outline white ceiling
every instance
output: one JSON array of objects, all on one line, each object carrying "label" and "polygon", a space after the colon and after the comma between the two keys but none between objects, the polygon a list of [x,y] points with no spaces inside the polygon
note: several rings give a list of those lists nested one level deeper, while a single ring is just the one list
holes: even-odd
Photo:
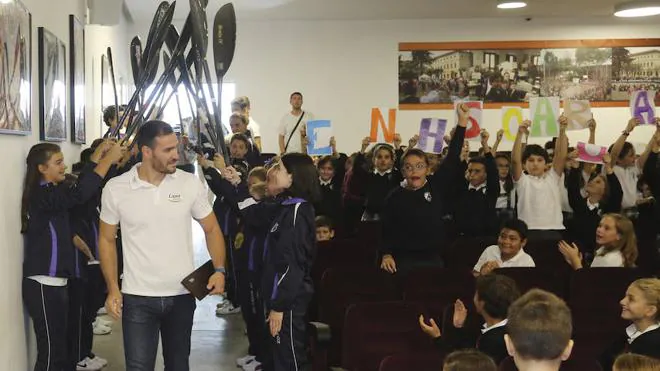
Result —
[{"label": "white ceiling", "polygon": [[[238,19],[251,20],[377,20],[410,19],[465,18],[509,17],[612,17],[614,4],[623,0],[527,0],[529,4],[526,8],[514,10],[500,10],[496,8],[496,0],[234,0]],[[127,8],[135,22],[150,22],[158,5],[161,0],[124,0]],[[185,19],[189,10],[189,0],[177,0],[175,19]],[[208,14],[213,14],[227,1],[221,0],[209,0]]]}]

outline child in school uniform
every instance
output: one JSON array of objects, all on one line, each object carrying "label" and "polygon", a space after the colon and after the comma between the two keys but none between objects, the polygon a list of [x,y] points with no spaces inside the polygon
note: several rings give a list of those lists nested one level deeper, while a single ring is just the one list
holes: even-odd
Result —
[{"label": "child in school uniform", "polygon": [[371,150],[372,165],[368,168],[374,168],[371,170],[367,170],[365,152],[370,143],[369,137],[363,139],[361,151],[356,157],[353,165],[351,178],[348,187],[353,189],[355,185],[359,185],[363,188],[357,192],[365,194],[365,209],[362,217],[362,221],[376,221],[381,219],[381,214],[385,199],[391,190],[397,187],[403,179],[401,174],[396,167],[397,156],[397,152],[390,144],[378,144]]},{"label": "child in school uniform", "polygon": [[497,233],[498,226],[495,206],[500,193],[498,172],[494,157],[488,144],[489,135],[487,131],[482,130],[481,141],[484,156],[476,157],[468,160],[467,179],[463,178],[460,173],[455,176],[456,190],[453,217],[458,234],[462,236],[491,236]]},{"label": "child in school uniform", "polygon": [[251,133],[248,129],[248,117],[243,114],[234,112],[230,117],[230,126],[233,134],[241,134],[245,136],[247,140],[247,152],[244,157],[250,165],[251,167],[258,166],[263,166],[260,156],[260,151],[258,147],[255,143]]},{"label": "child in school uniform", "polygon": [[496,204],[496,212],[498,220],[501,223],[505,221],[516,217],[516,196],[515,187],[511,173],[511,164],[509,156],[502,154],[497,154],[495,157],[499,177],[500,191]]},{"label": "child in school uniform", "polygon": [[494,269],[512,267],[535,267],[535,263],[532,257],[524,251],[524,247],[527,243],[528,228],[524,221],[516,219],[512,219],[504,222],[498,237],[498,244],[487,247],[483,252],[479,258],[473,269],[473,274],[477,276],[491,273]]},{"label": "child in school uniform", "polygon": [[498,364],[508,356],[504,340],[504,334],[506,333],[507,315],[510,305],[520,297],[520,292],[515,281],[509,277],[494,274],[478,277],[476,283],[476,290],[473,301],[477,312],[484,320],[483,330],[478,333],[471,333],[464,328],[468,314],[466,307],[460,299],[455,301],[452,325],[444,329],[447,333],[443,334],[434,319],[430,319],[430,325],[425,323],[423,315],[419,315],[419,323],[422,330],[433,339],[437,347],[445,353],[456,349],[469,348],[475,348],[489,356]]},{"label": "child in school uniform", "polygon": [[353,153],[348,158],[345,165],[345,173],[342,185],[342,199],[344,226],[344,234],[347,236],[353,236],[357,233],[357,228],[364,212],[365,197],[364,192],[364,187],[361,181],[365,181],[364,176],[360,181],[360,175],[353,181],[353,176],[354,162],[359,153]]},{"label": "child in school uniform", "polygon": [[530,230],[529,239],[539,238],[560,240],[564,229],[561,204],[560,187],[563,187],[563,180],[565,161],[567,151],[565,138],[568,121],[564,115],[559,119],[560,129],[560,135],[556,143],[554,161],[551,168],[547,169],[549,158],[547,151],[538,145],[527,145],[523,154],[522,151],[522,137],[528,133],[531,122],[527,119],[520,125],[512,151],[513,179],[516,185],[516,191],[518,198],[518,218],[526,222]]},{"label": "child in school uniform", "polygon": [[312,280],[310,274],[316,250],[314,212],[313,204],[320,196],[317,171],[310,156],[298,153],[290,153],[282,156],[277,174],[277,185],[284,190],[280,211],[268,233],[265,255],[262,295],[268,315],[268,326],[271,337],[271,344],[272,365],[265,365],[264,369],[278,371],[303,370],[309,368],[309,361],[307,356],[306,315],[308,305],[313,293]]},{"label": "child in school uniform", "polygon": [[571,161],[569,167],[571,168],[568,175],[567,182],[569,201],[573,210],[574,215],[569,233],[583,253],[587,254],[586,260],[590,261],[598,246],[595,241],[596,231],[600,222],[602,215],[610,213],[619,213],[623,192],[618,179],[614,173],[610,156],[604,155],[604,174],[592,173],[584,189],[587,197],[583,197],[581,187],[583,172],[576,161]]},{"label": "child in school uniform", "polygon": [[[637,242],[633,224],[628,218],[620,214],[605,214],[601,219],[598,227],[596,230],[596,243],[597,247],[594,258],[590,265],[592,268],[601,267],[634,267],[638,256]],[[558,245],[560,253],[563,255],[567,263],[575,270],[582,269],[585,263],[583,260],[583,255],[575,243],[570,244],[562,240]]]},{"label": "child in school uniform", "polygon": [[381,269],[393,274],[397,272],[405,274],[414,269],[422,267],[440,267],[444,265],[441,255],[445,239],[445,227],[442,217],[445,211],[445,203],[455,177],[460,175],[457,170],[459,166],[460,149],[463,142],[470,108],[463,104],[458,107],[459,124],[450,145],[449,154],[436,173],[427,180],[429,163],[426,154],[418,149],[408,149],[402,157],[402,171],[406,180],[389,193],[382,210],[382,243],[380,247]]},{"label": "child in school uniform", "polygon": [[33,321],[37,342],[37,357],[34,370],[64,370],[70,368],[67,341],[67,326],[69,302],[67,280],[75,276],[75,259],[69,212],[71,208],[88,200],[99,190],[103,178],[112,164],[117,162],[122,156],[122,147],[114,143],[108,142],[97,148],[92,157],[93,166],[89,166],[84,169],[79,181],[69,188],[64,182],[66,166],[59,146],[49,143],[36,144],[30,150],[27,157],[27,169],[24,184],[21,213],[22,223],[21,231],[25,236],[25,249],[23,269],[23,299],[29,314]]},{"label": "child in school uniform", "polygon": [[318,242],[329,241],[335,238],[335,231],[332,219],[326,216],[317,216],[315,220],[316,230],[316,241]]},{"label": "child in school uniform", "polygon": [[622,309],[621,318],[633,323],[625,329],[626,335],[617,340],[601,357],[601,364],[604,370],[609,370],[616,356],[622,353],[631,353],[660,359],[660,279],[654,278],[643,278],[635,281],[629,286],[624,297],[620,302]]}]

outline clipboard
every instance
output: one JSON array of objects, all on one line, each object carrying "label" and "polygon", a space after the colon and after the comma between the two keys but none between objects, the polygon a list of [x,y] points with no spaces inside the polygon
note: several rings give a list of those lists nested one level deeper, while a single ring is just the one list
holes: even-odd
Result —
[{"label": "clipboard", "polygon": [[181,283],[196,299],[201,301],[203,299],[208,295],[210,291],[207,287],[209,278],[215,273],[215,269],[212,260],[206,261],[206,263],[184,278]]}]

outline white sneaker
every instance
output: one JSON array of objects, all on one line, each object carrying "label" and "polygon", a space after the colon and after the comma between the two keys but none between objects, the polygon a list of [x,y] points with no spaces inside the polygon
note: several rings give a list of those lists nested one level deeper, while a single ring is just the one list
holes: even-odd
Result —
[{"label": "white sneaker", "polygon": [[103,315],[107,314],[107,310],[106,310],[105,306],[101,307],[97,312],[97,314],[102,315]]},{"label": "white sneaker", "polygon": [[102,358],[97,355],[95,355],[94,358],[91,358],[87,357],[86,360],[90,360],[88,361],[98,365],[102,368],[106,366],[107,366],[108,362],[106,359]]},{"label": "white sneaker", "polygon": [[106,320],[99,317],[97,317],[94,323],[94,325],[99,324],[107,327],[111,327],[114,323],[113,321]]},{"label": "white sneaker", "polygon": [[225,315],[236,314],[241,312],[241,308],[239,307],[234,307],[230,302],[229,304],[216,309],[216,315],[221,316],[221,315]]},{"label": "white sneaker", "polygon": [[93,327],[93,331],[94,335],[106,335],[111,333],[112,331],[112,329],[110,327],[99,324],[97,324]]},{"label": "white sneaker", "polygon": [[258,371],[262,370],[262,366],[261,363],[255,360],[253,360],[253,361],[249,363],[242,367],[244,371]]},{"label": "white sneaker", "polygon": [[243,367],[247,364],[255,360],[255,356],[249,354],[245,356],[237,359],[236,362],[237,366],[239,367]]},{"label": "white sneaker", "polygon": [[85,359],[77,363],[76,368],[77,371],[97,371],[102,369],[102,366],[100,366],[87,358],[85,358]]}]

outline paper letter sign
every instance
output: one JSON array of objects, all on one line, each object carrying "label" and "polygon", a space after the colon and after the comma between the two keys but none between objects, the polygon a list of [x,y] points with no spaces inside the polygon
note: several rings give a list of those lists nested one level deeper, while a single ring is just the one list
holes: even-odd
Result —
[{"label": "paper letter sign", "polygon": [[470,114],[466,131],[465,135],[465,139],[479,139],[481,131],[482,123],[483,101],[468,101],[462,102],[458,101],[454,103],[455,121],[456,125],[458,125],[458,115],[457,111],[458,105],[462,103],[467,105],[470,109]]},{"label": "paper letter sign", "polygon": [[540,97],[536,98],[530,98],[530,112],[532,124],[531,133],[531,137],[553,137],[558,135],[559,101],[559,97]]},{"label": "paper letter sign", "polygon": [[588,126],[587,123],[592,117],[590,102],[587,100],[568,100],[564,102],[564,115],[568,118],[569,122],[567,130],[580,130],[585,128]]},{"label": "paper letter sign", "polygon": [[631,96],[630,104],[632,115],[640,120],[640,124],[655,124],[655,110],[654,101],[655,91],[635,91]]},{"label": "paper letter sign", "polygon": [[307,152],[310,156],[321,155],[332,155],[332,148],[330,145],[330,139],[332,136],[332,128],[330,120],[315,120],[307,122],[307,133],[308,141]]},{"label": "paper letter sign", "polygon": [[592,163],[597,164],[602,164],[604,155],[607,153],[607,147],[593,144],[589,144],[581,142],[578,142],[577,146],[578,154],[578,160],[582,162]]},{"label": "paper letter sign", "polygon": [[378,108],[372,108],[371,112],[370,137],[371,142],[378,142],[393,143],[394,136],[396,128],[396,117],[397,109],[388,109],[388,118],[387,123],[385,120],[380,109]]},{"label": "paper letter sign", "polygon": [[502,128],[504,132],[504,137],[507,141],[514,142],[517,134],[519,125],[522,123],[523,119],[522,108],[515,106],[511,106],[509,107],[502,107],[501,111],[502,115]]},{"label": "paper letter sign", "polygon": [[447,121],[443,119],[431,118],[426,118],[421,120],[419,135],[419,139],[417,147],[423,151],[429,153],[434,153],[441,154],[444,146],[444,137],[447,125]]}]

